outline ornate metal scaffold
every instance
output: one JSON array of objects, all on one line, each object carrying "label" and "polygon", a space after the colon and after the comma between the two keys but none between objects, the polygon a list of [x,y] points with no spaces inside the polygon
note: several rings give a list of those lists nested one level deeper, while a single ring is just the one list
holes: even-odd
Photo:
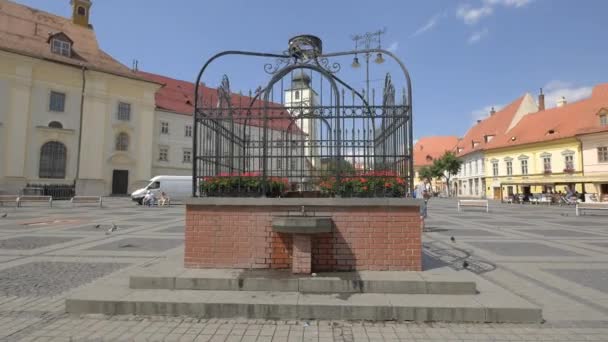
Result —
[{"label": "ornate metal scaffold", "polygon": [[[203,65],[196,79],[194,113],[193,166],[193,197],[205,196],[368,197],[407,197],[413,192],[412,88],[409,74],[405,66],[393,53],[379,48],[330,53],[323,53],[322,41],[313,35],[301,35],[290,39],[287,51],[281,54],[235,51],[227,51],[216,54]],[[403,74],[403,90],[401,98],[397,101],[395,86],[390,75],[386,74],[381,98],[376,100],[374,90],[369,100],[340,77],[340,58],[350,58],[357,54],[384,54],[397,64]],[[269,81],[248,96],[232,93],[228,76],[224,75],[217,90],[202,86],[204,73],[212,63],[223,57],[232,56],[266,58],[263,70]]]}]

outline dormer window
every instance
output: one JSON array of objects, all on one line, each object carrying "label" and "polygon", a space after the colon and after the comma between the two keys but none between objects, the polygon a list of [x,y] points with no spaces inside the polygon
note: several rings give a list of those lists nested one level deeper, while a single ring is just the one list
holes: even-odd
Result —
[{"label": "dormer window", "polygon": [[608,126],[608,114],[602,114],[599,116],[600,120],[600,126]]},{"label": "dormer window", "polygon": [[72,46],[73,42],[68,36],[61,32],[52,35],[49,37],[49,41],[51,48],[51,52],[55,54],[61,55],[67,57],[71,57],[72,53]]},{"label": "dormer window", "polygon": [[483,137],[485,138],[484,139],[486,143],[489,143],[494,137],[494,135],[487,135]]}]

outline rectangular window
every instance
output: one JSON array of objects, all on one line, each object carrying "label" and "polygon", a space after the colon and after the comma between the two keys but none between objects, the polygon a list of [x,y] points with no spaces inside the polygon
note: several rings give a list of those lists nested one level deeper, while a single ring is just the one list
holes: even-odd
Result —
[{"label": "rectangular window", "polygon": [[601,162],[608,162],[608,147],[599,147],[597,148],[598,156],[598,161]]},{"label": "rectangular window", "polygon": [[565,168],[569,170],[573,170],[574,169],[573,156],[574,155],[569,155],[565,156]]},{"label": "rectangular window", "polygon": [[65,101],[66,97],[65,93],[55,92],[56,91],[51,91],[50,95],[49,110],[55,112],[64,112],[65,110]]},{"label": "rectangular window", "polygon": [[118,107],[118,113],[117,117],[119,121],[130,121],[131,107],[132,106],[128,103],[119,102]]},{"label": "rectangular window", "polygon": [[71,56],[71,45],[69,42],[58,39],[53,39],[51,43],[51,50],[53,53],[69,57]]},{"label": "rectangular window", "polygon": [[521,171],[522,175],[527,175],[528,173],[528,161],[526,160],[521,160]]},{"label": "rectangular window", "polygon": [[477,175],[479,173],[479,169],[478,162],[476,159],[475,164],[475,174]]},{"label": "rectangular window", "polygon": [[291,170],[296,170],[297,168],[297,160],[295,159],[291,159],[290,162],[290,166]]},{"label": "rectangular window", "polygon": [[551,158],[549,157],[545,157],[543,158],[543,162],[544,172],[546,173],[551,172],[552,168],[551,167]]},{"label": "rectangular window", "polygon": [[278,158],[280,159],[277,159],[277,169],[280,170],[282,169],[282,159]]},{"label": "rectangular window", "polygon": [[498,176],[499,173],[498,162],[493,162],[492,164],[493,176]]},{"label": "rectangular window", "polygon": [[192,151],[190,150],[184,150],[183,153],[183,162],[186,163],[191,163],[192,161]]},{"label": "rectangular window", "polygon": [[168,148],[166,147],[160,147],[159,152],[159,161],[168,161]]},{"label": "rectangular window", "polygon": [[186,125],[185,128],[185,137],[192,137],[192,133],[193,129],[191,125]]},{"label": "rectangular window", "polygon": [[169,134],[169,123],[167,122],[161,122],[161,134]]},{"label": "rectangular window", "polygon": [[507,171],[507,175],[511,176],[513,174],[512,161],[507,161],[506,164]]},{"label": "rectangular window", "polygon": [[603,114],[601,115],[600,116],[600,125],[603,126],[608,126],[608,116],[607,114]]}]

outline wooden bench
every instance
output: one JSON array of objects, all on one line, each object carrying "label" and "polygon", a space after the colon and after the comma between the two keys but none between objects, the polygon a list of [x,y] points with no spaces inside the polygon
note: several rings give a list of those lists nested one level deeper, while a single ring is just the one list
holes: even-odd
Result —
[{"label": "wooden bench", "polygon": [[489,201],[487,200],[458,200],[458,212],[460,212],[462,207],[481,207],[481,208],[485,207],[487,213],[488,211],[489,213]]},{"label": "wooden bench", "polygon": [[0,195],[0,206],[4,206],[4,203],[11,203],[17,206],[18,206],[19,200],[19,196],[15,195]]},{"label": "wooden bench", "polygon": [[19,207],[21,207],[24,202],[27,203],[48,203],[50,207],[52,207],[52,203],[53,201],[51,196],[21,196],[18,198],[17,205]]},{"label": "wooden bench", "polygon": [[100,206],[98,207],[103,207],[103,201],[101,196],[73,196],[70,201],[73,207],[74,206],[78,204],[95,204]]},{"label": "wooden bench", "polygon": [[604,202],[592,203],[582,202],[584,203],[577,203],[576,206],[576,216],[580,216],[584,211],[589,210],[608,210],[608,202]]}]

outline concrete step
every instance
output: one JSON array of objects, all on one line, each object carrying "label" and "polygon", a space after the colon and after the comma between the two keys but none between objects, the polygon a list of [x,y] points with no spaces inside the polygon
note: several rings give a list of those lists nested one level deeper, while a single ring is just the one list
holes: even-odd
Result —
[{"label": "concrete step", "polygon": [[147,269],[131,276],[129,286],[133,289],[201,290],[228,291],[260,291],[343,294],[358,293],[426,294],[443,294],[456,295],[477,294],[476,283],[465,276],[461,276],[456,273],[449,275],[424,272],[383,272],[370,271],[331,273],[320,273],[315,276],[301,276],[293,275],[287,271],[211,269],[174,269],[168,269],[151,271]]},{"label": "concrete step", "polygon": [[66,312],[73,314],[85,314],[182,315],[204,318],[301,319],[366,320],[378,321],[395,320],[465,322],[501,322],[524,323],[540,322],[542,318],[541,309],[521,298],[487,281],[478,282],[481,293],[473,295],[447,295],[376,293],[309,294],[297,292],[273,291],[221,291],[199,290],[174,290],[160,289],[146,290],[129,288],[127,278],[110,278],[89,285],[72,294],[66,301]]}]

